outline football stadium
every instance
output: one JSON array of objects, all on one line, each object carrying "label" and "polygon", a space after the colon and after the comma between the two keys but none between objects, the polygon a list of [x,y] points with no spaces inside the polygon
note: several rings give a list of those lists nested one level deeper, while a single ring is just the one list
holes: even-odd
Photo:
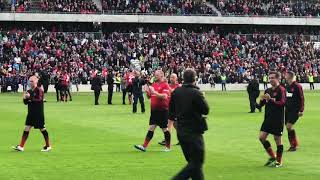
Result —
[{"label": "football stadium", "polygon": [[319,134],[320,70],[320,2],[316,0],[79,0],[0,0],[0,123],[0,180],[104,180],[108,179],[123,180],[204,180],[316,180],[320,179],[320,143],[317,139]]}]

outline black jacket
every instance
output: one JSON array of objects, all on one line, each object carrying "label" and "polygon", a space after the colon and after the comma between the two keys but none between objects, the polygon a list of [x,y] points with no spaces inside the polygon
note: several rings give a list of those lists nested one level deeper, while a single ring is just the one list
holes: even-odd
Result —
[{"label": "black jacket", "polygon": [[208,115],[209,111],[209,107],[201,91],[200,92],[198,87],[190,84],[184,84],[183,86],[178,88],[172,93],[170,102],[169,113],[169,119],[177,119],[177,133],[181,135],[190,134],[202,134],[208,129],[206,119],[203,115]]},{"label": "black jacket", "polygon": [[114,83],[113,74],[108,74],[107,76],[107,80],[108,90],[112,90],[113,88]]},{"label": "black jacket", "polygon": [[54,81],[55,85],[54,83],[54,88],[57,88],[55,89],[60,90],[60,84],[61,84],[60,80],[58,76],[56,76],[54,77]]},{"label": "black jacket", "polygon": [[92,83],[91,90],[98,91],[102,91],[102,81],[100,76],[97,76],[92,79],[92,82],[91,85]]},{"label": "black jacket", "polygon": [[251,80],[248,85],[247,88],[247,92],[250,94],[259,96],[260,92],[259,88],[259,84],[257,80]]},{"label": "black jacket", "polygon": [[141,95],[142,93],[142,88],[144,84],[145,86],[145,80],[141,78],[137,77],[136,76],[133,80],[133,94]]}]

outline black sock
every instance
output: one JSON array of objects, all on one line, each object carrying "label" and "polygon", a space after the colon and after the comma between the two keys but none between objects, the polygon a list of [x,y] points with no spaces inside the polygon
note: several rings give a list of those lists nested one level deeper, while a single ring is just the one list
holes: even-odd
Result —
[{"label": "black sock", "polygon": [[288,130],[288,136],[290,137],[294,137],[295,135],[295,130]]},{"label": "black sock", "polygon": [[153,137],[154,133],[154,131],[149,131],[148,130],[146,138],[147,137],[150,141]]},{"label": "black sock", "polygon": [[281,163],[282,161],[283,147],[283,145],[278,145],[277,148],[277,157],[276,155],[277,162]]},{"label": "black sock", "polygon": [[169,131],[165,131],[164,134],[166,145],[167,148],[170,148],[171,140],[171,135]]},{"label": "black sock", "polygon": [[264,143],[262,143],[267,153],[270,157],[271,158],[275,159],[276,157],[276,156],[271,147],[271,146],[270,142],[266,140]]},{"label": "black sock", "polygon": [[271,145],[269,141],[267,140],[263,143],[262,143],[264,147],[266,150],[271,147]]},{"label": "black sock", "polygon": [[154,133],[153,131],[148,131],[148,132],[145,139],[143,146],[145,148],[146,148],[153,137]]},{"label": "black sock", "polygon": [[42,133],[45,140],[46,146],[49,147],[50,145],[49,140],[49,136],[47,131],[45,130],[40,132]]},{"label": "black sock", "polygon": [[25,144],[27,140],[29,135],[29,131],[24,131],[21,139],[20,146],[20,147],[24,147]]}]

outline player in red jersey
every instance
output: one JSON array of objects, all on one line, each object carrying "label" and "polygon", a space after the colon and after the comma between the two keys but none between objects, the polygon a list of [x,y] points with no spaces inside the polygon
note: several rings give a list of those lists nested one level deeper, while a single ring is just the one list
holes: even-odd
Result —
[{"label": "player in red jersey", "polygon": [[68,71],[63,71],[63,73],[60,77],[61,85],[61,101],[63,102],[67,102],[68,95],[68,91],[70,80],[70,78],[67,72]]},{"label": "player in red jersey", "polygon": [[[170,90],[169,103],[170,101],[171,93],[177,88],[181,86],[178,82],[178,79],[177,74],[173,73],[170,76],[170,82],[169,87],[170,85]],[[171,120],[169,118],[168,123],[168,130],[169,130],[171,134],[172,132],[173,127],[176,127],[176,121],[175,119]],[[163,142],[159,142],[160,145],[165,145],[165,140],[161,141]],[[179,145],[179,144],[180,143],[176,144]]]},{"label": "player in red jersey", "polygon": [[150,126],[143,145],[135,145],[134,147],[139,150],[145,152],[147,147],[153,136],[155,130],[158,125],[162,130],[164,134],[166,147],[165,147],[164,151],[166,152],[170,151],[170,147],[171,135],[168,129],[168,114],[169,104],[170,88],[164,77],[164,75],[163,71],[159,70],[158,69],[155,73],[155,83],[153,83],[152,87],[151,87],[147,85],[145,90],[147,94],[148,98],[151,98],[151,114],[149,124]]},{"label": "player in red jersey", "polygon": [[127,92],[128,94],[128,98],[130,106],[132,102],[133,86],[133,80],[135,77],[133,73],[131,72],[133,71],[130,71],[126,73],[125,76],[126,81],[127,85],[126,93]]}]

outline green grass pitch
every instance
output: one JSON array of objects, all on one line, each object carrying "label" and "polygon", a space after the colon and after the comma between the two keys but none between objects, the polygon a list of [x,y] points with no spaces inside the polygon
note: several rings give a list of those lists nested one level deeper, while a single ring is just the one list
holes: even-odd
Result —
[{"label": "green grass pitch", "polygon": [[[63,103],[56,103],[53,94],[46,95],[48,101],[45,105],[46,124],[52,142],[53,150],[47,154],[40,151],[44,143],[42,134],[33,128],[25,147],[25,152],[21,153],[12,151],[10,146],[19,144],[24,125],[26,113],[26,106],[22,104],[21,95],[7,94],[0,94],[0,180],[103,180],[107,179],[124,180],[166,180],[171,178],[186,164],[179,146],[173,146],[172,151],[168,153],[162,152],[162,148],[157,143],[163,139],[163,134],[158,128],[146,154],[136,151],[132,145],[142,143],[147,131],[150,110],[148,107],[146,114],[132,114],[130,106],[120,105],[121,99],[120,94],[115,94],[113,101],[114,105],[110,106],[106,105],[106,92],[103,93],[100,99],[100,106],[93,106],[93,93],[74,93],[73,102]],[[262,167],[267,160],[267,156],[258,140],[258,134],[263,118],[263,113],[249,114],[248,99],[246,92],[213,92],[205,94],[211,108],[211,112],[208,119],[209,129],[205,135],[206,149],[206,161],[204,167],[206,179],[211,180],[314,180],[320,179],[320,145],[319,136],[320,118],[319,105],[320,99],[319,92],[305,92],[306,98],[306,108],[305,115],[298,123],[296,127],[301,147],[296,153],[283,153],[284,167],[277,169]],[[287,134],[285,130],[284,135],[285,149],[288,149]],[[177,143],[176,137],[174,133],[172,142]],[[271,136],[272,147],[275,147]]]}]

